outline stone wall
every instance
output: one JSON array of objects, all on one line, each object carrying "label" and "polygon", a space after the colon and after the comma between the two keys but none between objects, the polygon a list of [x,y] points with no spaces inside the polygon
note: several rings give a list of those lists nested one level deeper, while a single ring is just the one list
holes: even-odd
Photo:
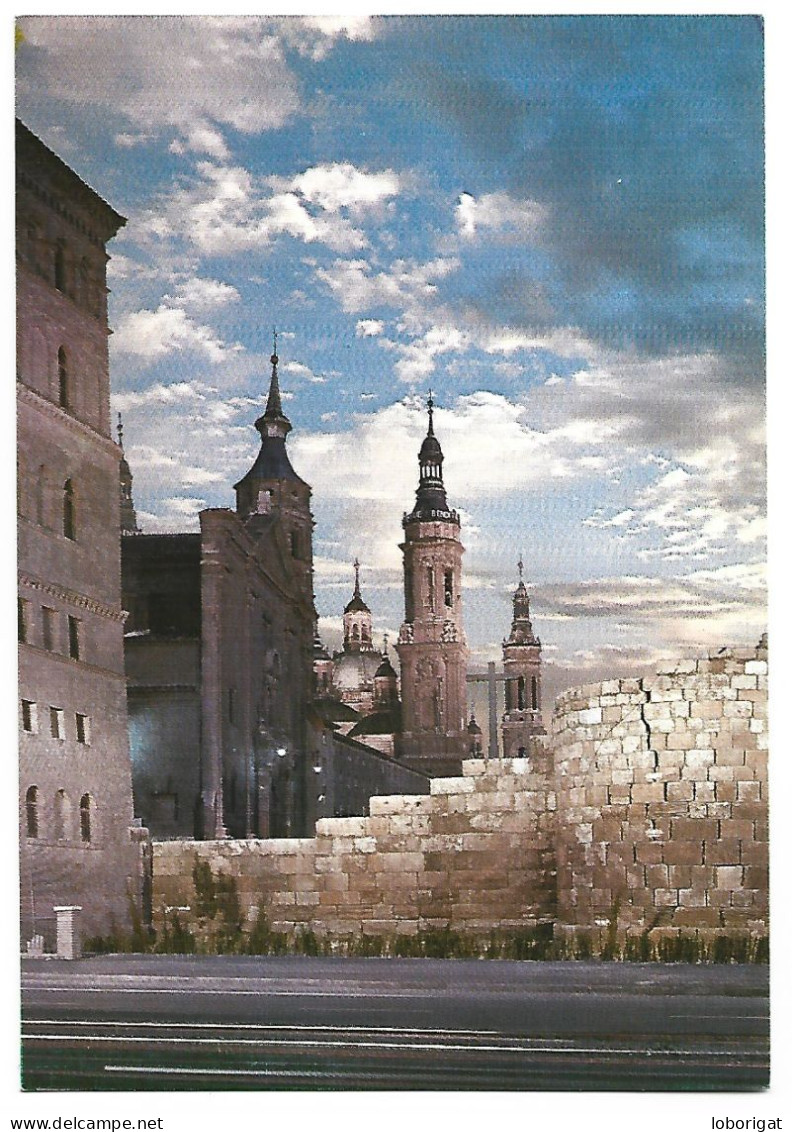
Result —
[{"label": "stone wall", "polygon": [[558,808],[556,843],[558,871],[558,923],[562,932],[604,927],[616,916],[620,932],[666,927],[765,932],[768,908],[767,711],[767,650],[761,648],[722,650],[705,659],[681,661],[648,679],[616,680],[566,693],[556,702],[553,741]]},{"label": "stone wall", "polygon": [[370,934],[387,938],[440,928],[484,934],[495,924],[504,929],[528,928],[553,919],[555,885],[551,837],[555,800],[546,755],[534,760],[466,761],[461,777],[432,780],[430,794],[371,798],[369,817],[329,818],[316,822],[316,838],[195,842],[154,843],[154,918],[167,906],[194,906],[192,871],[196,857],[208,862],[214,874],[234,876],[244,912],[251,923],[261,907],[273,930],[291,932],[308,927],[321,937],[340,938]]},{"label": "stone wall", "polygon": [[157,843],[154,847],[155,909],[194,904],[192,871],[196,856],[209,862],[213,873],[233,876],[251,924],[260,905],[273,929],[292,933],[303,926],[328,939],[377,934],[385,938],[442,928],[481,935],[495,929],[514,931],[552,922],[559,937],[637,935],[644,931],[762,936],[767,934],[767,649],[725,649],[704,659],[682,661],[648,679],[613,680],[567,693],[557,701],[553,731],[547,748],[537,740],[528,759],[466,760],[461,777],[432,780],[429,796],[372,797],[369,817],[318,820],[315,839]]}]

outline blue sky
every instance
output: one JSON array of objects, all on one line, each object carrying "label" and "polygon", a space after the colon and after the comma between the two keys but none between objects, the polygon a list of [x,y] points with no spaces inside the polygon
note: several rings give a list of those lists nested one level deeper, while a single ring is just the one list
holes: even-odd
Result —
[{"label": "blue sky", "polygon": [[18,115],[129,220],[110,248],[111,369],[115,409],[122,410],[139,517],[145,531],[195,529],[200,507],[233,505],[231,486],[253,463],[258,439],[252,425],[267,390],[272,328],[276,325],[293,464],[314,489],[316,596],[324,639],[335,644],[356,555],[377,633],[396,634],[401,615],[400,518],[412,506],[427,389],[434,389],[449,499],[463,514],[465,617],[473,667],[498,657],[522,553],[552,693],[577,682],[650,667],[662,657],[757,639],[765,627],[763,28],[757,17],[370,17],[303,18],[30,17],[19,21],[26,39],[16,54]]}]

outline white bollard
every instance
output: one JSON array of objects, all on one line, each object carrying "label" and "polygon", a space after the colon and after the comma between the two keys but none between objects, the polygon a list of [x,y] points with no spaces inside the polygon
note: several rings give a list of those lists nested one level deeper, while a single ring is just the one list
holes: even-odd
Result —
[{"label": "white bollard", "polygon": [[57,954],[59,958],[72,960],[81,957],[81,944],[77,927],[75,914],[82,910],[81,906],[59,906],[52,908],[57,917]]}]

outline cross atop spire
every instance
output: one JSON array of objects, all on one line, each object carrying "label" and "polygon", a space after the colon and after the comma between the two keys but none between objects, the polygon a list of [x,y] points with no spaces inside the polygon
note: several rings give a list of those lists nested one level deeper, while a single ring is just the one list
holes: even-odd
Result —
[{"label": "cross atop spire", "polygon": [[355,579],[354,596],[360,597],[359,573],[360,565],[358,558],[356,557],[353,564],[353,567],[355,571]]},{"label": "cross atop spire", "polygon": [[264,416],[268,418],[280,418],[287,421],[283,413],[277,368],[279,360],[277,353],[277,331],[273,329],[273,352],[270,359],[272,367],[272,373],[267,404]]},{"label": "cross atop spire", "polygon": [[524,565],[522,559],[522,554],[517,564],[519,573],[519,578],[522,583],[523,580],[523,573]]},{"label": "cross atop spire", "polygon": [[123,451],[123,429],[122,416],[119,410],[118,415],[117,431],[118,439],[118,443]]},{"label": "cross atop spire", "polygon": [[427,403],[429,420],[428,427],[428,436],[434,436],[433,427],[433,414],[434,402],[432,392],[430,388],[428,395],[428,399]]}]

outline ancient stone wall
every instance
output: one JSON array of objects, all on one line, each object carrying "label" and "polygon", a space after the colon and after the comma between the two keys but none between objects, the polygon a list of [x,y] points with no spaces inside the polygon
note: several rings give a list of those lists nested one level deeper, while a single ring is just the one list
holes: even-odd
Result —
[{"label": "ancient stone wall", "polygon": [[214,875],[234,876],[243,909],[251,924],[261,908],[273,930],[291,932],[308,927],[320,937],[341,938],[366,934],[387,938],[440,928],[484,934],[495,925],[504,929],[527,928],[553,919],[555,884],[551,838],[555,801],[547,755],[534,760],[466,761],[461,777],[432,780],[430,794],[371,798],[369,817],[320,819],[314,839],[287,839],[154,843],[154,917],[166,907],[189,906],[194,917],[195,893],[191,874],[196,858],[209,863]]},{"label": "ancient stone wall", "polygon": [[430,795],[371,798],[370,816],[319,820],[316,839],[158,843],[154,845],[155,910],[195,904],[192,870],[197,856],[209,863],[213,873],[233,876],[251,924],[260,906],[273,929],[292,933],[303,927],[332,940],[373,934],[385,938],[442,928],[482,935],[494,929],[514,931],[552,922],[560,939],[588,934],[596,948],[609,938],[682,931],[701,935],[762,936],[767,934],[767,649],[725,649],[704,659],[682,661],[650,678],[615,680],[569,692],[559,699],[548,748],[537,742],[528,759],[464,761],[462,777],[432,780]]},{"label": "ancient stone wall", "polygon": [[558,813],[556,832],[559,929],[604,929],[616,920],[620,933],[663,927],[742,931],[765,933],[768,894],[767,757],[767,651],[763,648],[723,650],[704,659],[682,661],[647,679],[616,680],[566,693],[557,701],[553,737]]}]

